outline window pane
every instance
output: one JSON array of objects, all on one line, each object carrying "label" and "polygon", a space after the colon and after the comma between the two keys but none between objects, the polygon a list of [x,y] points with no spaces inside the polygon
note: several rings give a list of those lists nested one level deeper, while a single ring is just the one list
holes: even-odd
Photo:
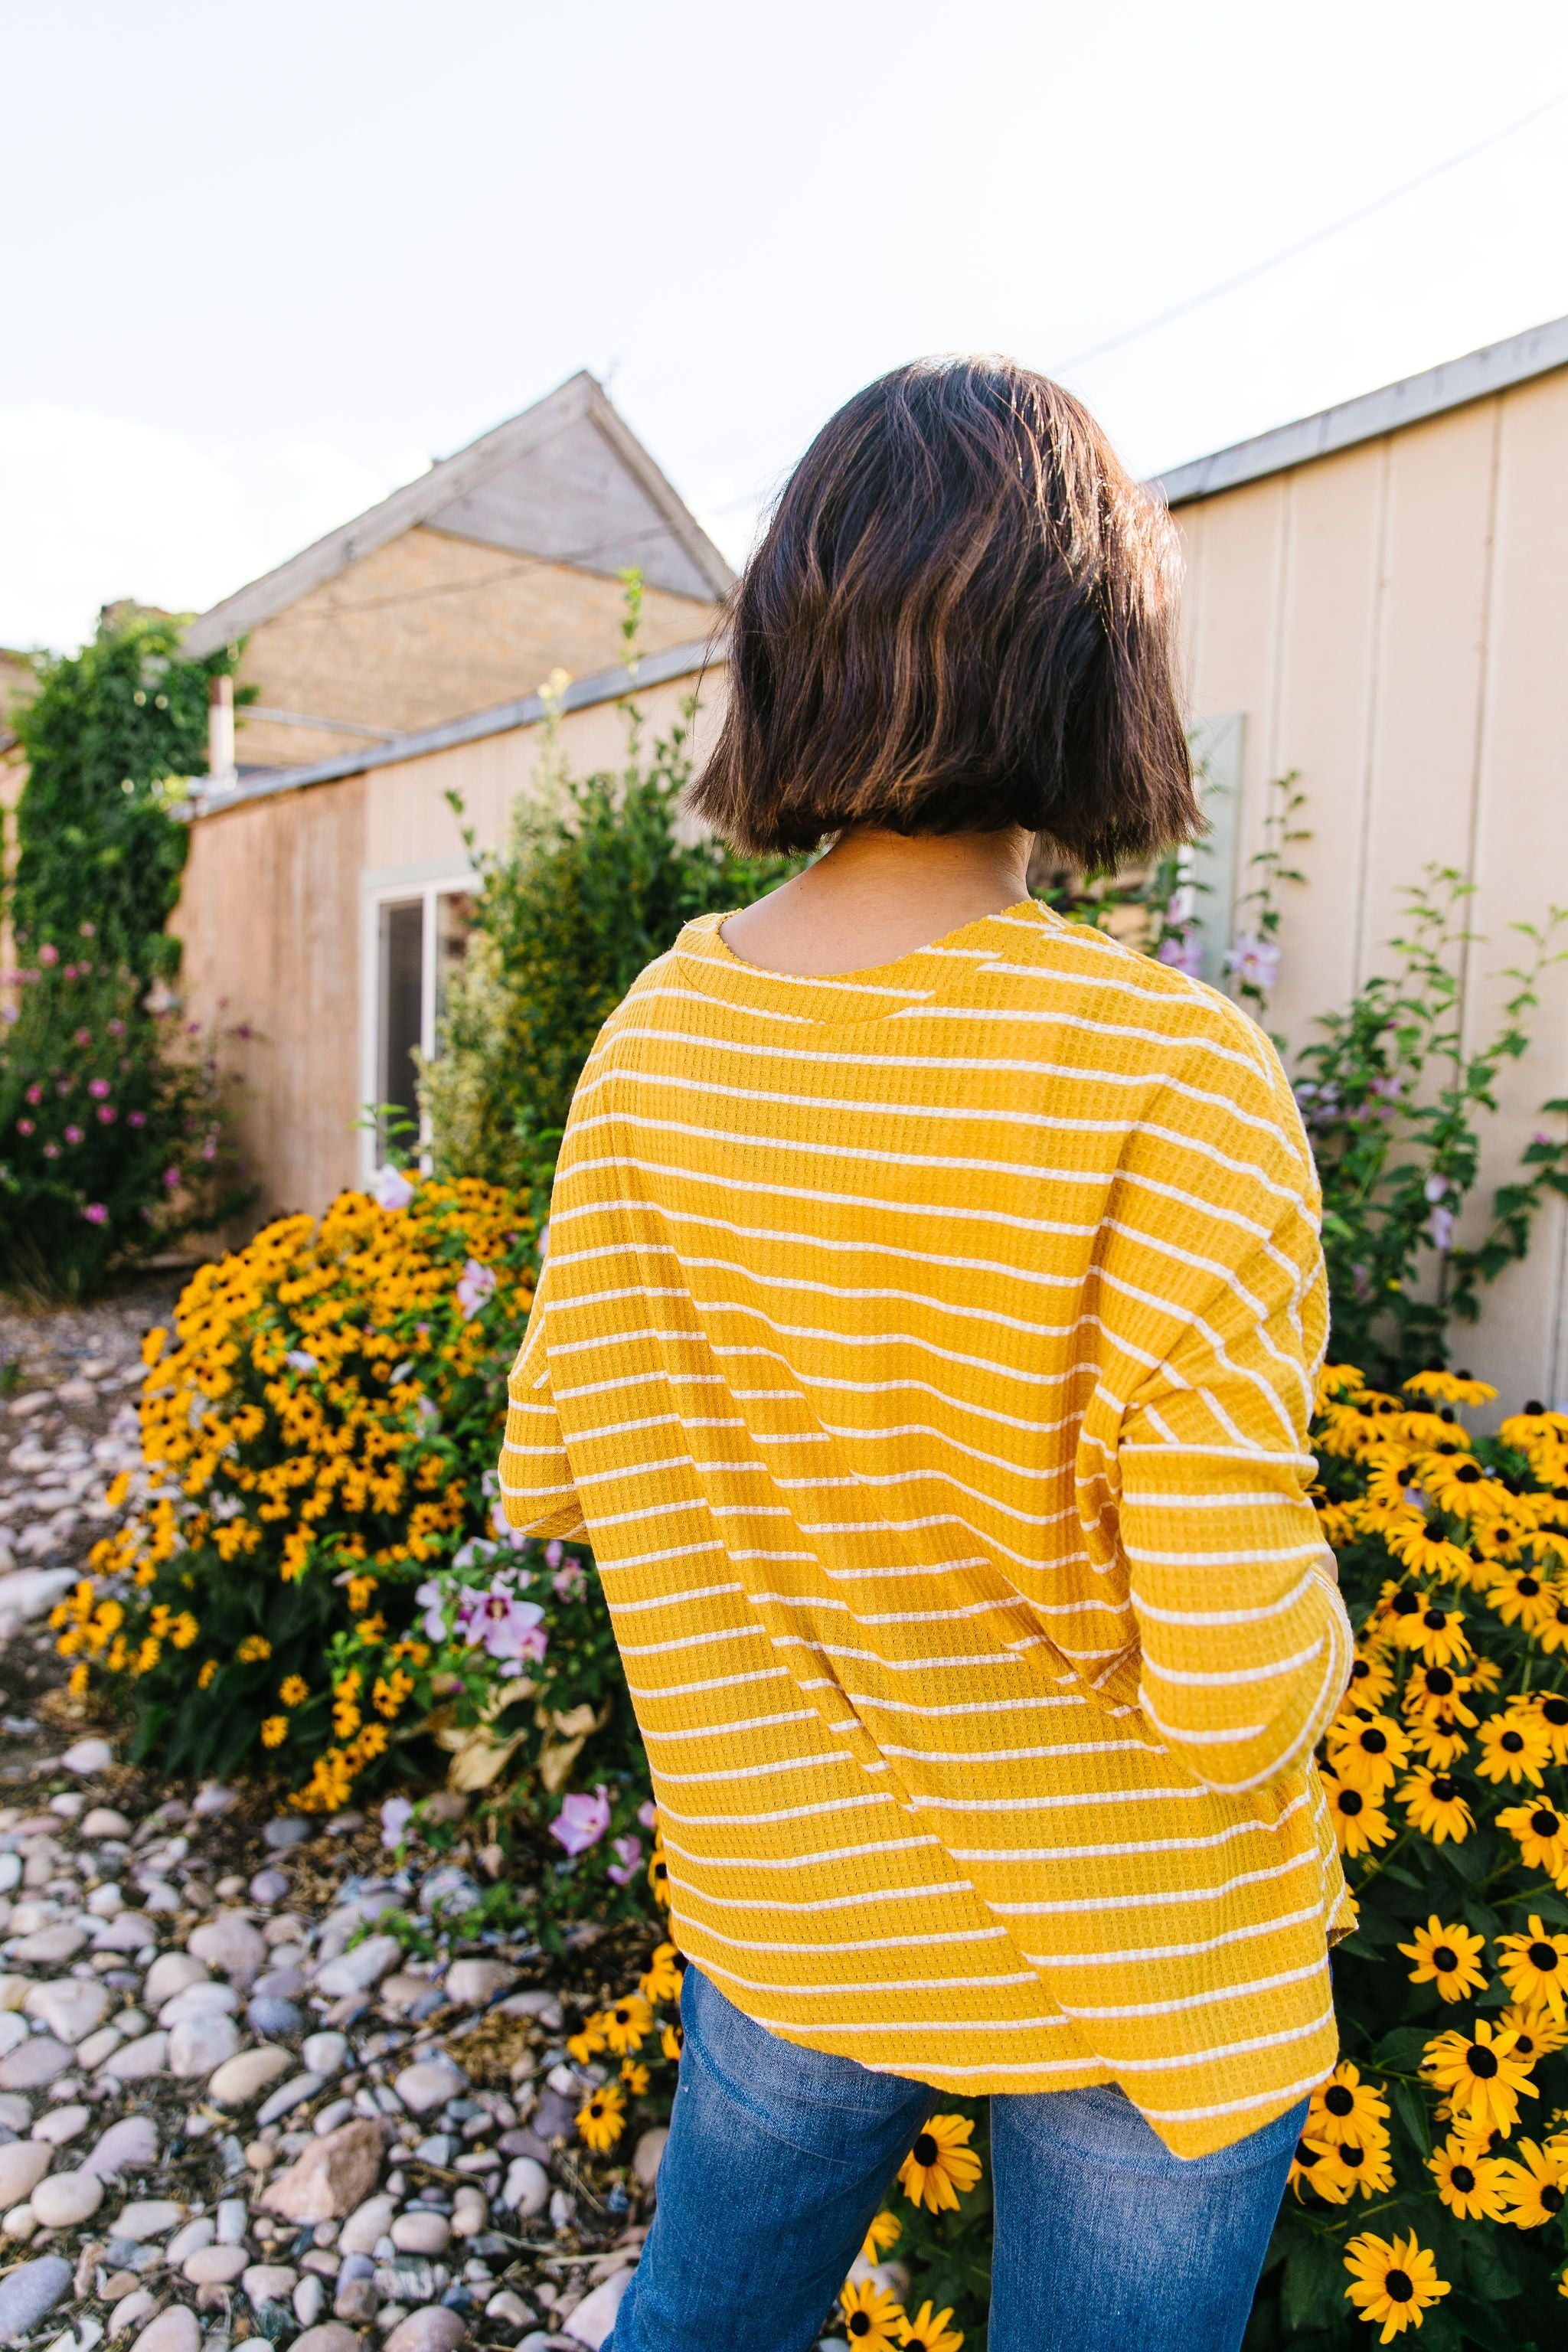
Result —
[{"label": "window pane", "polygon": [[474,897],[466,890],[442,893],[437,899],[436,990],[435,1019],[437,1025],[445,1015],[448,981],[466,955],[474,913]]},{"label": "window pane", "polygon": [[[377,1107],[391,1106],[417,1119],[413,1053],[421,1045],[424,901],[416,899],[384,904],[380,909],[378,969],[379,983],[377,1086]],[[384,1118],[378,1133],[378,1147],[384,1154],[389,1139]],[[406,1147],[411,1139],[405,1134],[400,1139]]]}]

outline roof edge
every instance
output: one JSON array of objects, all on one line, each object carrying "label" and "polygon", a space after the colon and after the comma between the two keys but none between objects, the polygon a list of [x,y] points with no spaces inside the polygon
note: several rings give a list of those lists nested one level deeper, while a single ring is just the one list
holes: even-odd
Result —
[{"label": "roof edge", "polygon": [[1171,507],[1194,502],[1430,418],[1568,364],[1568,317],[1563,317],[1179,466],[1151,481]]},{"label": "roof edge", "polygon": [[[219,814],[249,803],[416,759],[541,722],[548,713],[544,697],[535,694],[354,751],[307,767],[265,772],[230,789],[204,792],[195,778],[186,811],[193,819]],[[563,713],[620,699],[628,695],[717,665],[724,658],[721,641],[689,640],[641,658],[634,667],[619,666],[572,680],[556,707]]]}]

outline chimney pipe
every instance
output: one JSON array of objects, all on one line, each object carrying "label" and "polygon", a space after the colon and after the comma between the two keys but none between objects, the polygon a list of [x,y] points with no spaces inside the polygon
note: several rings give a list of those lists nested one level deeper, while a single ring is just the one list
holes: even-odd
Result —
[{"label": "chimney pipe", "polygon": [[235,728],[232,678],[226,674],[209,678],[208,699],[208,772],[212,783],[228,786],[236,779]]}]

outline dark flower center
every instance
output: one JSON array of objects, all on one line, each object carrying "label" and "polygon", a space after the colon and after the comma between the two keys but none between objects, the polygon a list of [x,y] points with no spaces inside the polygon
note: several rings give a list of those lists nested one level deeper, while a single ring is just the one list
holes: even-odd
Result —
[{"label": "dark flower center", "polygon": [[862,2310],[858,2310],[851,2315],[847,2324],[849,2334],[854,2336],[863,2336],[870,2332],[871,2323],[869,2316]]},{"label": "dark flower center", "polygon": [[1559,1816],[1550,1808],[1542,1807],[1534,1811],[1531,1817],[1530,1827],[1537,1836],[1544,1839],[1554,1838],[1558,1833],[1560,1826]]},{"label": "dark flower center", "polygon": [[1351,2090],[1343,2084],[1332,2084],[1324,2094],[1324,2106],[1330,2113],[1342,2117],[1353,2112],[1354,2097]]},{"label": "dark flower center", "polygon": [[1457,1793],[1457,1784],[1450,1776],[1436,1776],[1430,1782],[1430,1794],[1440,1802],[1446,1804],[1453,1801]]},{"label": "dark flower center", "polygon": [[1462,2194],[1468,2194],[1476,2187],[1476,2176],[1470,2168],[1462,2164],[1456,2164],[1450,2168],[1450,2184]]},{"label": "dark flower center", "polygon": [[1479,1480],[1482,1475],[1480,1468],[1473,1462],[1468,1461],[1463,1463],[1456,1469],[1455,1476],[1458,1481],[1464,1483],[1474,1483]]},{"label": "dark flower center", "polygon": [[1304,2169],[1310,2169],[1321,2161],[1320,2153],[1310,2147],[1305,2140],[1300,2140],[1296,2151],[1296,2161]]},{"label": "dark flower center", "polygon": [[1452,1948],[1445,1945],[1435,1947],[1431,1956],[1435,1969],[1440,1973],[1450,1973],[1459,1967],[1458,1957]]},{"label": "dark flower center", "polygon": [[939,2155],[939,2145],[929,2132],[921,2132],[915,2140],[911,2152],[918,2165],[923,2168],[928,2168],[934,2164]]},{"label": "dark flower center", "polygon": [[1532,1399],[1527,1401],[1523,1408],[1525,1417],[1536,1417],[1543,1413],[1544,1408],[1541,1401]]},{"label": "dark flower center", "polygon": [[1429,1693],[1439,1696],[1449,1696],[1454,1690],[1454,1676],[1446,1667],[1432,1667],[1426,1672],[1426,1685]]},{"label": "dark flower center", "polygon": [[1425,1613],[1424,1623],[1426,1628],[1435,1632],[1439,1632],[1445,1629],[1448,1621],[1447,1612],[1437,1609],[1433,1609]]},{"label": "dark flower center", "polygon": [[1528,1957],[1532,1966],[1540,1972],[1548,1973],[1555,1971],[1560,1964],[1560,1956],[1553,1946],[1542,1942],[1532,1942],[1528,1948]]},{"label": "dark flower center", "polygon": [[1483,2044],[1473,2043],[1468,2048],[1468,2060],[1470,2074],[1479,2080],[1489,2080],[1496,2077],[1499,2071],[1499,2061],[1492,2050]]},{"label": "dark flower center", "polygon": [[617,2008],[613,2014],[616,2022],[623,2025],[629,2021],[629,2012],[624,2008]]},{"label": "dark flower center", "polygon": [[1371,1671],[1370,1664],[1366,1660],[1358,1658],[1352,1666],[1351,1677],[1352,1681],[1368,1678]]},{"label": "dark flower center", "polygon": [[1351,1789],[1341,1790],[1339,1801],[1342,1813],[1352,1817],[1359,1814],[1363,1808],[1363,1801],[1359,1792]]},{"label": "dark flower center", "polygon": [[1522,1736],[1515,1730],[1504,1731],[1500,1739],[1499,1745],[1510,1753],[1516,1754],[1521,1751],[1525,1745]]},{"label": "dark flower center", "polygon": [[1352,2170],[1359,2168],[1365,2160],[1365,2152],[1362,2147],[1352,2146],[1344,2146],[1339,2151],[1340,2160],[1343,2166]]},{"label": "dark flower center", "polygon": [[1531,1597],[1538,1595],[1542,1589],[1538,1580],[1530,1574],[1520,1575],[1516,1581],[1516,1591],[1520,1596]]},{"label": "dark flower center", "polygon": [[1374,1728],[1370,1728],[1361,1735],[1359,1744],[1364,1752],[1374,1755],[1385,1752],[1388,1745],[1385,1733]]},{"label": "dark flower center", "polygon": [[[1568,1625],[1568,1604],[1559,1603],[1553,1612],[1555,1621],[1560,1624]],[[1555,1722],[1568,1721],[1568,1716],[1563,1717],[1552,1716],[1550,1719]]]},{"label": "dark flower center", "polygon": [[1540,2202],[1548,2212],[1555,2213],[1562,2210],[1564,2200],[1562,2189],[1554,2186],[1545,2186],[1540,2191]]},{"label": "dark flower center", "polygon": [[1536,2047],[1534,2037],[1526,2032],[1521,2032],[1516,2036],[1516,2053],[1523,2060],[1528,2062],[1534,2056]]},{"label": "dark flower center", "polygon": [[1421,1605],[1417,1596],[1403,1591],[1394,1596],[1391,1605],[1394,1613],[1407,1615],[1418,1612]]},{"label": "dark flower center", "polygon": [[1545,1721],[1558,1727],[1568,1726],[1568,1700],[1562,1697],[1549,1697],[1542,1703],[1541,1713]]},{"label": "dark flower center", "polygon": [[1403,2268],[1391,2267],[1385,2274],[1384,2283],[1385,2294],[1393,2301],[1399,2304],[1406,2303],[1413,2299],[1415,2289],[1409,2275]]}]

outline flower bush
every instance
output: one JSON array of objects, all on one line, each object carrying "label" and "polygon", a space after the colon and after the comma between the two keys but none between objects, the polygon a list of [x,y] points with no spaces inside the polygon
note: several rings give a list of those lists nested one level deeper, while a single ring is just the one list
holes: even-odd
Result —
[{"label": "flower bush", "polygon": [[144,984],[125,970],[100,964],[90,923],[82,925],[72,959],[46,940],[34,961],[1,978],[15,993],[0,1026],[0,1285],[47,1297],[78,1297],[100,1288],[111,1275],[236,1213],[250,1196],[231,1139],[226,1088],[216,1049],[181,1025],[174,1011],[150,1012]]}]

